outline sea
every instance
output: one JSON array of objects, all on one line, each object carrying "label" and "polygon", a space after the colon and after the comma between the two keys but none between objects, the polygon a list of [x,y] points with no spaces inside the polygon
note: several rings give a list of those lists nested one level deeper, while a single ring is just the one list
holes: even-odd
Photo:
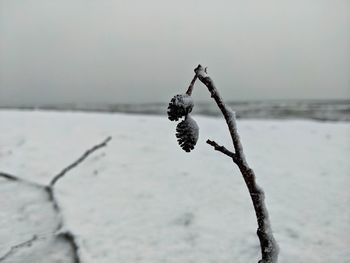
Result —
[{"label": "sea", "polygon": [[[230,101],[225,103],[236,112],[237,118],[242,119],[309,119],[321,121],[333,121],[350,122],[350,100],[275,100],[273,101]],[[41,105],[42,106],[24,106],[16,107],[16,109],[27,110],[43,110],[66,111],[79,111],[98,112],[121,113],[136,114],[163,115],[167,115],[167,103],[154,103],[130,104],[124,103],[82,104],[75,104],[71,103],[69,104]],[[194,114],[208,116],[220,116],[221,114],[216,104],[212,100],[207,102],[196,102],[193,112]],[[0,107],[8,109],[14,107]]]}]

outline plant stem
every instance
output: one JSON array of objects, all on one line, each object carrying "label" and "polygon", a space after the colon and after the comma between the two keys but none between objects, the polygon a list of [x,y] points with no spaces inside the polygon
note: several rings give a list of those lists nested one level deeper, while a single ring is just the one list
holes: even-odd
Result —
[{"label": "plant stem", "polygon": [[197,79],[197,73],[193,78],[186,92],[187,95],[191,96],[194,86],[195,83]]},{"label": "plant stem", "polygon": [[214,149],[223,153],[230,157],[239,168],[249,192],[255,211],[258,226],[257,233],[260,243],[262,258],[258,263],[276,263],[278,259],[279,248],[275,240],[273,235],[268,212],[265,203],[265,196],[263,190],[257,185],[254,171],[249,166],[245,158],[244,152],[237,129],[235,113],[231,109],[226,106],[221,97],[212,80],[207,74],[205,69],[200,64],[195,70],[196,75],[193,81],[197,77],[208,89],[224,117],[228,127],[231,137],[235,152],[233,153],[228,150],[223,146],[219,146],[216,142],[208,140],[207,143],[214,147]]}]

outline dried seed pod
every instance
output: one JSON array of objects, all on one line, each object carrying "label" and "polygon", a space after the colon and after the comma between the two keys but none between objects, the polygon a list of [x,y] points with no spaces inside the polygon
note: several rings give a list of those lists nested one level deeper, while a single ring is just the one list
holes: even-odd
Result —
[{"label": "dried seed pod", "polygon": [[190,95],[184,94],[178,94],[180,95],[175,95],[171,100],[168,107],[168,112],[167,110],[169,120],[174,121],[176,121],[181,118],[185,116],[191,112],[193,108],[194,104],[192,99]]},{"label": "dried seed pod", "polygon": [[189,116],[191,115],[187,115],[185,119],[178,124],[176,128],[176,137],[178,138],[178,142],[182,149],[186,151],[187,152],[189,152],[194,149],[194,147],[196,144],[198,140],[199,132],[199,128],[196,122]]}]

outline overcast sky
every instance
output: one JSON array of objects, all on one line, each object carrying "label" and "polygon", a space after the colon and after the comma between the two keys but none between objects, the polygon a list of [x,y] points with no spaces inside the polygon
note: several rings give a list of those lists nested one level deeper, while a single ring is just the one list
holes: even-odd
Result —
[{"label": "overcast sky", "polygon": [[[171,96],[185,91],[193,75],[193,70],[198,63],[208,66],[208,71],[226,100],[287,99],[350,99],[350,0],[223,0],[209,1],[179,0],[175,1],[157,0],[25,0],[0,0],[0,105],[17,104],[67,103],[71,102],[88,103],[168,102]],[[206,89],[197,83],[194,95],[199,101],[209,99]]]}]

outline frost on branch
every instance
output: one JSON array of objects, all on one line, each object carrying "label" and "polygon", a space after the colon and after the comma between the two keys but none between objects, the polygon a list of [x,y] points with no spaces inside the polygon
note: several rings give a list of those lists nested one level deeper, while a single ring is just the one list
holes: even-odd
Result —
[{"label": "frost on branch", "polygon": [[192,119],[190,115],[187,115],[185,119],[178,124],[176,130],[176,137],[178,138],[178,142],[182,149],[186,151],[187,152],[189,152],[194,149],[194,147],[196,144],[198,140],[199,134],[199,128],[197,124],[194,119]]},{"label": "frost on branch", "polygon": [[264,193],[256,182],[256,178],[254,172],[249,166],[245,158],[242,145],[240,139],[237,128],[235,114],[231,109],[226,106],[212,80],[208,75],[206,69],[199,65],[195,70],[195,75],[186,93],[188,95],[176,95],[171,101],[168,108],[168,116],[171,121],[176,120],[185,116],[185,119],[177,125],[176,136],[180,145],[186,152],[190,152],[194,147],[198,139],[198,127],[196,123],[188,114],[194,106],[192,100],[186,101],[192,93],[195,81],[198,78],[207,88],[223,115],[230,133],[233,145],[234,151],[231,151],[225,147],[218,144],[215,141],[207,140],[208,144],[214,147],[215,150],[219,151],[232,158],[232,160],[238,167],[242,175],[248,189],[256,215],[258,226],[257,234],[260,242],[261,254],[261,260],[257,263],[277,263],[279,250],[278,244],[274,238],[269,219],[269,215],[264,200]]},{"label": "frost on branch", "polygon": [[192,111],[194,104],[192,99],[190,95],[186,94],[178,94],[173,97],[170,102],[168,108],[168,112],[167,110],[169,120],[173,121],[177,121],[181,118],[187,115]]}]

